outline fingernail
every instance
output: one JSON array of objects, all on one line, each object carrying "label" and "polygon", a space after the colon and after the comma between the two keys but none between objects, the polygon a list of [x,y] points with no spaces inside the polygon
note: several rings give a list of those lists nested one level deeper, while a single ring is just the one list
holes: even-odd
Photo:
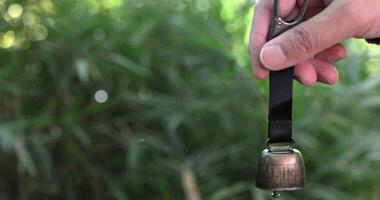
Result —
[{"label": "fingernail", "polygon": [[280,46],[276,45],[265,45],[261,51],[260,54],[260,59],[263,65],[267,68],[271,70],[277,70],[282,68],[286,66],[287,62],[287,58],[283,50]]},{"label": "fingernail", "polygon": [[314,86],[316,82],[316,80],[311,80],[304,78],[306,77],[301,77],[300,80],[301,78],[301,83],[305,85],[306,86],[311,87],[309,86]]}]

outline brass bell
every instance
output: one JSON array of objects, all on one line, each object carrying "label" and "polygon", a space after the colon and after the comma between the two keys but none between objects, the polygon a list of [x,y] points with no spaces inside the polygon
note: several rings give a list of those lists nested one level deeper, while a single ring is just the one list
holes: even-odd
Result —
[{"label": "brass bell", "polygon": [[289,191],[301,189],[305,186],[305,171],[303,159],[301,154],[298,150],[294,149],[290,146],[282,146],[272,147],[268,146],[268,148],[263,151],[259,160],[256,179],[256,186],[261,189],[273,191],[273,197],[278,197],[278,192],[285,191]]}]

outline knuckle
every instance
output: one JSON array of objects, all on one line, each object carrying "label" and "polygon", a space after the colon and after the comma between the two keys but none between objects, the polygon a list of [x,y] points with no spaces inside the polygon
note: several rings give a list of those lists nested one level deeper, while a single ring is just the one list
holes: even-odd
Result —
[{"label": "knuckle", "polygon": [[298,27],[294,29],[294,36],[295,42],[293,43],[294,47],[298,49],[303,53],[308,53],[306,54],[312,53],[314,46],[314,42],[315,38],[312,33],[308,29],[301,25],[301,26]]},{"label": "knuckle", "polygon": [[358,15],[358,9],[357,5],[352,2],[354,1],[348,1],[342,6],[343,12],[344,12],[346,17],[348,17],[352,20],[354,20],[358,18],[356,17],[361,15]]}]

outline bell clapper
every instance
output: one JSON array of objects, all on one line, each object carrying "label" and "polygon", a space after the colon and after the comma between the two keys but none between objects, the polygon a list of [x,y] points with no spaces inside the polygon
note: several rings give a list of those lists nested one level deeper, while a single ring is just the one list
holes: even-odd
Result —
[{"label": "bell clapper", "polygon": [[280,197],[280,193],[276,191],[273,191],[271,194],[271,196],[275,199],[279,198]]}]

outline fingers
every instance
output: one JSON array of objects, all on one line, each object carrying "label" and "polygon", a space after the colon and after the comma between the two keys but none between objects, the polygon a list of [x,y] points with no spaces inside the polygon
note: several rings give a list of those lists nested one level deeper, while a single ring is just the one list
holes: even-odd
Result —
[{"label": "fingers", "polygon": [[315,69],[318,76],[318,81],[322,82],[323,83],[331,85],[335,84],[338,80],[339,79],[339,75],[337,70],[335,66],[333,64],[321,61],[316,59],[312,59],[311,62],[314,66]]},{"label": "fingers", "polygon": [[336,83],[339,78],[339,76],[338,72],[333,64],[313,58],[307,61],[295,66],[294,69],[294,75],[296,79],[297,80],[303,84],[307,86],[313,86],[318,82],[316,81],[331,85]]},{"label": "fingers", "polygon": [[249,49],[255,75],[258,80],[264,79],[268,76],[269,72],[268,70],[264,68],[257,57],[258,57],[258,53],[266,41],[266,38],[269,30],[271,13],[270,7],[268,4],[269,1],[260,1],[256,6],[254,14],[253,22],[250,37],[250,49]]},{"label": "fingers", "polygon": [[[269,72],[261,63],[259,57],[260,51],[263,46],[267,41],[267,37],[271,21],[272,12],[273,0],[266,0],[264,1],[260,1],[256,6],[252,28],[250,36],[250,54],[253,66],[254,73],[257,79],[264,79],[268,76]],[[281,0],[282,6],[281,15],[286,16],[292,11],[296,4],[296,0]]]},{"label": "fingers", "polygon": [[347,51],[343,45],[341,44],[336,44],[331,47],[324,50],[316,55],[315,58],[317,58],[319,60],[334,64],[335,63],[341,60],[346,57],[347,53]]},{"label": "fingers", "polygon": [[339,61],[345,58],[347,54],[347,51],[343,45],[339,44],[336,44],[331,47],[319,53],[314,57],[317,59],[312,59],[311,61],[316,71],[318,77],[318,81],[327,84],[331,85],[335,84],[338,80],[339,78],[339,74],[334,64]]},{"label": "fingers", "polygon": [[296,79],[303,84],[307,86],[312,86],[316,84],[317,80],[317,74],[315,69],[312,63],[310,62],[304,62],[294,67],[294,74]]},{"label": "fingers", "polygon": [[329,6],[319,14],[270,41],[264,45],[260,53],[260,58],[261,62],[267,69],[274,70],[280,70],[305,61],[312,57],[319,52],[327,48],[344,39],[348,38],[354,34],[354,30],[350,20],[346,19],[349,11],[343,6]]}]

